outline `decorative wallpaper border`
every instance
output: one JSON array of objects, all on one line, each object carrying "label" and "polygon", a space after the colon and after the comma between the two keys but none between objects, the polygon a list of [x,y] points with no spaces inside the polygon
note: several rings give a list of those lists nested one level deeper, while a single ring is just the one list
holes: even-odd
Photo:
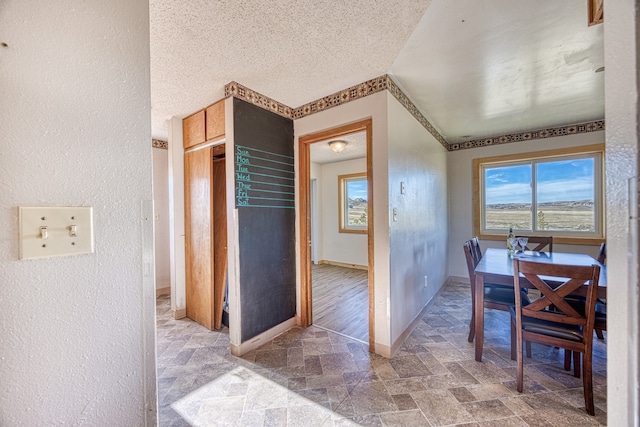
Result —
[{"label": "decorative wallpaper border", "polygon": [[449,149],[447,141],[439,132],[418,109],[413,103],[391,78],[387,76],[388,80],[388,90],[405,108],[408,112],[412,114],[420,124],[440,142],[445,148]]},{"label": "decorative wallpaper border", "polygon": [[268,97],[250,89],[236,82],[233,81],[224,86],[224,97],[226,98],[232,96],[260,107],[287,118],[292,118],[292,109],[284,104],[278,102]]},{"label": "decorative wallpaper border", "polygon": [[447,141],[422,114],[407,96],[387,74],[375,78],[324,97],[296,108],[289,107],[233,81],[225,86],[225,98],[231,96],[241,99],[285,117],[295,120],[331,108],[387,90],[440,142],[447,149]]},{"label": "decorative wallpaper border", "polygon": [[359,84],[324,97],[312,102],[303,105],[293,110],[293,119],[299,119],[318,112],[344,104],[382,91],[388,89],[388,76],[385,75],[369,80]]},{"label": "decorative wallpaper border", "polygon": [[[289,107],[233,81],[227,84],[224,89],[225,98],[231,96],[241,99],[287,118],[294,120],[338,106],[382,91],[388,90],[423,127],[430,133],[449,151],[455,151],[472,148],[560,136],[585,133],[604,130],[605,126],[604,120],[569,125],[490,137],[455,143],[449,143],[419,110],[389,75],[386,74],[348,88],[295,108]],[[166,141],[157,141],[165,146],[157,148],[166,148]],[[156,143],[154,139],[154,148]]]},{"label": "decorative wallpaper border", "polygon": [[593,132],[605,129],[605,120],[596,121],[550,128],[541,129],[537,130],[478,139],[458,143],[448,144],[448,150],[451,151],[494,145],[553,137]]},{"label": "decorative wallpaper border", "polygon": [[168,142],[156,139],[152,139],[152,144],[153,148],[165,149],[168,150]]}]

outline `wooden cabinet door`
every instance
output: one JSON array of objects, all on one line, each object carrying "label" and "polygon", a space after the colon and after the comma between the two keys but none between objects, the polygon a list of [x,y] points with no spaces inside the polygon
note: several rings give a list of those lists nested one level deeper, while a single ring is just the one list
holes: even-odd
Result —
[{"label": "wooden cabinet door", "polygon": [[204,142],[205,142],[205,110],[201,110],[183,119],[183,147],[186,149],[193,147]]},{"label": "wooden cabinet door", "polygon": [[206,108],[206,140],[208,141],[221,138],[225,135],[225,120],[224,99],[217,102]]},{"label": "wooden cabinet door", "polygon": [[186,293],[186,316],[209,329],[213,329],[213,306],[214,302],[213,271],[212,206],[212,176],[213,168],[212,149],[210,147],[185,153],[185,219]]},{"label": "wooden cabinet door", "polygon": [[214,155],[220,152],[222,152],[213,159],[213,223],[214,231],[213,235],[214,241],[213,245],[214,253],[214,328],[219,330],[222,326],[222,314],[226,284],[227,266],[227,217],[226,194],[226,177],[225,168],[224,145],[214,147]]}]

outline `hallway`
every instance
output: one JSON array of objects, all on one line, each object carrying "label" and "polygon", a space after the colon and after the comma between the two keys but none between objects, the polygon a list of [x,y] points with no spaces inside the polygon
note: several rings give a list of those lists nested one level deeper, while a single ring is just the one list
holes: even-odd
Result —
[{"label": "hallway", "polygon": [[361,341],[366,344],[369,340],[368,327],[369,320],[368,293],[368,270],[350,268],[325,264],[312,264],[312,278],[313,290],[312,295],[313,311],[313,324]]}]

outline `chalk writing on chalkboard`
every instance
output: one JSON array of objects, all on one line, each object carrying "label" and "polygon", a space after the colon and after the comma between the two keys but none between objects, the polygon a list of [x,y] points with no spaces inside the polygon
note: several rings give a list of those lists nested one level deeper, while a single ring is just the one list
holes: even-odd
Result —
[{"label": "chalk writing on chalkboard", "polygon": [[294,157],[275,153],[235,144],[235,154],[236,207],[279,208],[294,209],[295,194],[294,171]]}]

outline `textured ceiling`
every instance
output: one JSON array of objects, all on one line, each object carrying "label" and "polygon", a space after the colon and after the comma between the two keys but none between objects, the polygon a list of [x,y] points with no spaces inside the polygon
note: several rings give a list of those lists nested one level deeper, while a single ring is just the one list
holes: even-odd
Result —
[{"label": "textured ceiling", "polygon": [[152,136],[167,140],[166,120],[173,116],[186,116],[222,98],[224,85],[233,81],[294,108],[383,74],[390,74],[418,108],[451,143],[483,137],[602,119],[604,114],[603,73],[593,72],[603,64],[603,25],[587,27],[586,0],[375,0],[328,0],[311,2],[287,0],[275,2],[214,0],[150,0]]},{"label": "textured ceiling", "polygon": [[280,0],[276,2],[224,0],[150,0],[151,77],[152,132],[154,138],[166,139],[165,120],[171,117],[189,114],[222,98],[224,84],[234,81],[291,107],[295,107],[386,73],[428,7],[430,0],[332,0],[316,1]]}]

